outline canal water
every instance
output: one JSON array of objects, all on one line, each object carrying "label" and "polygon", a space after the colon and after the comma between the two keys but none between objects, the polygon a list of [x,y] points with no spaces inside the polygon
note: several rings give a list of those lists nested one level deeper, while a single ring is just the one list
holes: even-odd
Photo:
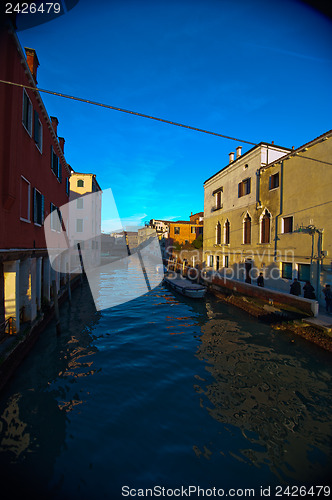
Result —
[{"label": "canal water", "polygon": [[[113,308],[97,311],[87,283],[73,291],[72,304],[66,303],[61,306],[61,335],[57,336],[54,321],[47,327],[0,397],[0,473],[3,487],[8,486],[10,498],[25,497],[52,499],[119,499],[125,485],[136,491],[157,486],[173,489],[192,486],[208,489],[255,488],[255,496],[260,496],[260,488],[274,488],[278,485],[314,486],[327,484],[332,462],[332,432],[331,355],[304,340],[276,330],[251,318],[247,314],[208,295],[204,300],[194,301],[174,294],[162,284],[147,294]],[[111,292],[105,279],[105,293]]]}]

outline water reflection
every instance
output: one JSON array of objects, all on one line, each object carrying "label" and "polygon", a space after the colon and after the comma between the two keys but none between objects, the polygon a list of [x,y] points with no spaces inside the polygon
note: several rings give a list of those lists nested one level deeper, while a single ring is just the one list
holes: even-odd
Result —
[{"label": "water reflection", "polygon": [[[212,417],[221,423],[226,431],[232,433],[234,428],[240,429],[247,446],[227,451],[236,459],[258,467],[267,464],[272,472],[281,479],[290,479],[295,480],[327,478],[331,463],[331,444],[332,428],[330,414],[332,400],[330,391],[331,375],[325,371],[309,369],[304,362],[293,354],[282,351],[282,344],[277,352],[272,345],[264,345],[260,338],[265,333],[243,331],[237,322],[216,317],[211,310],[208,315],[210,318],[202,328],[201,344],[197,353],[198,358],[204,360],[207,364],[206,368],[213,377],[213,383],[198,383],[195,388],[201,396],[201,403]],[[209,458],[209,450],[195,448],[195,453]],[[228,452],[221,449],[220,453]]]},{"label": "water reflection", "polygon": [[21,397],[20,394],[15,394],[10,398],[9,403],[0,418],[0,450],[17,459],[30,445],[30,433],[26,431],[27,424],[22,421],[20,417],[20,412],[18,402]]},{"label": "water reflection", "polygon": [[93,346],[93,330],[100,319],[100,314],[96,312],[88,287],[84,286],[73,293],[73,305],[65,304],[61,309],[61,334],[57,337],[54,322],[42,334],[36,345],[36,358],[33,351],[26,359],[12,382],[13,387],[20,387],[20,392],[11,393],[11,385],[2,395],[0,407],[0,469],[11,485],[10,490],[11,497],[31,493],[36,497],[37,493],[43,498],[50,498],[49,483],[52,479],[56,462],[66,445],[69,412],[80,412],[90,395],[77,385],[78,381],[93,376],[97,370],[94,366],[94,357],[98,349]]}]

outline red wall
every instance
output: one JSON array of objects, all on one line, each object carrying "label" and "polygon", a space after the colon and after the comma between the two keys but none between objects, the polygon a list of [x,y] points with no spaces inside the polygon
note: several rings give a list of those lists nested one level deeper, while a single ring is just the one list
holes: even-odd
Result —
[{"label": "red wall", "polygon": [[[42,155],[34,142],[33,129],[31,138],[22,123],[23,88],[0,83],[0,231],[0,249],[17,248],[45,248],[44,228],[33,224],[33,188],[38,189],[45,197],[45,205],[44,218],[50,213],[50,202],[59,207],[69,201],[66,192],[66,179],[69,175],[64,162],[60,157],[60,147],[57,139],[53,138],[49,127],[51,122],[42,114],[42,109],[33,91],[27,90],[33,107],[38,113],[43,129]],[[18,49],[17,43],[14,36],[6,30],[0,30],[0,79],[27,85],[32,85],[26,73],[26,66],[21,62],[22,56]],[[20,220],[20,205],[21,201],[20,188],[22,174],[30,183],[30,224]],[[62,183],[60,183],[51,169],[51,144],[57,154],[62,165]]]}]

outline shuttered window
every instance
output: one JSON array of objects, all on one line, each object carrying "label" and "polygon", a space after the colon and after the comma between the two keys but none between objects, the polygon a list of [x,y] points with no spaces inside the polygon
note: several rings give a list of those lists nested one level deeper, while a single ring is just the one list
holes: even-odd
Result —
[{"label": "shuttered window", "polygon": [[44,221],[44,197],[35,187],[33,190],[33,220],[36,225],[43,225]]},{"label": "shuttered window", "polygon": [[53,148],[53,146],[51,146],[51,168],[54,174],[58,177],[58,169],[59,161],[57,156]]},{"label": "shuttered window", "polygon": [[275,189],[275,188],[279,187],[279,172],[275,174],[274,174],[269,177],[269,190]]},{"label": "shuttered window", "polygon": [[34,114],[34,140],[41,153],[42,151],[42,125],[39,119],[39,116],[37,111],[35,109]]},{"label": "shuttered window", "polygon": [[30,183],[22,176],[21,175],[20,197],[20,219],[27,222],[30,222]]},{"label": "shuttered window", "polygon": [[51,224],[51,228],[52,230],[60,232],[61,230],[61,213],[59,209],[52,203],[50,203]]},{"label": "shuttered window", "polygon": [[77,219],[76,222],[76,232],[83,232],[83,219]]},{"label": "shuttered window", "polygon": [[293,216],[291,216],[283,218],[283,233],[292,233],[293,231]]},{"label": "shuttered window", "polygon": [[251,193],[251,178],[247,178],[238,184],[238,197],[241,197]]},{"label": "shuttered window", "polygon": [[228,245],[230,244],[230,222],[227,220],[226,219],[225,226],[225,244]]},{"label": "shuttered window", "polygon": [[264,215],[261,221],[261,243],[270,243],[270,222],[271,218],[269,212],[265,211]]},{"label": "shuttered window", "polygon": [[23,124],[30,136],[32,135],[32,105],[30,100],[25,90],[23,90],[23,103],[22,118],[22,122]]},{"label": "shuttered window", "polygon": [[216,244],[221,244],[221,224],[218,222],[216,229]]},{"label": "shuttered window", "polygon": [[84,201],[82,197],[80,198],[78,198],[77,201],[77,209],[83,209],[83,203]]},{"label": "shuttered window", "polygon": [[244,244],[250,244],[251,242],[251,219],[249,215],[248,213],[244,221]]}]

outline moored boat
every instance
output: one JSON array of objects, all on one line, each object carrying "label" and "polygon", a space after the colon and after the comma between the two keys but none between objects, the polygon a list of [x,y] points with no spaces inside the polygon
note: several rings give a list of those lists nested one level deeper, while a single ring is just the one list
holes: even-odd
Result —
[{"label": "moored boat", "polygon": [[164,278],[164,282],[177,292],[185,296],[192,298],[203,298],[206,292],[206,288],[202,285],[192,282],[184,278],[165,276]]}]

